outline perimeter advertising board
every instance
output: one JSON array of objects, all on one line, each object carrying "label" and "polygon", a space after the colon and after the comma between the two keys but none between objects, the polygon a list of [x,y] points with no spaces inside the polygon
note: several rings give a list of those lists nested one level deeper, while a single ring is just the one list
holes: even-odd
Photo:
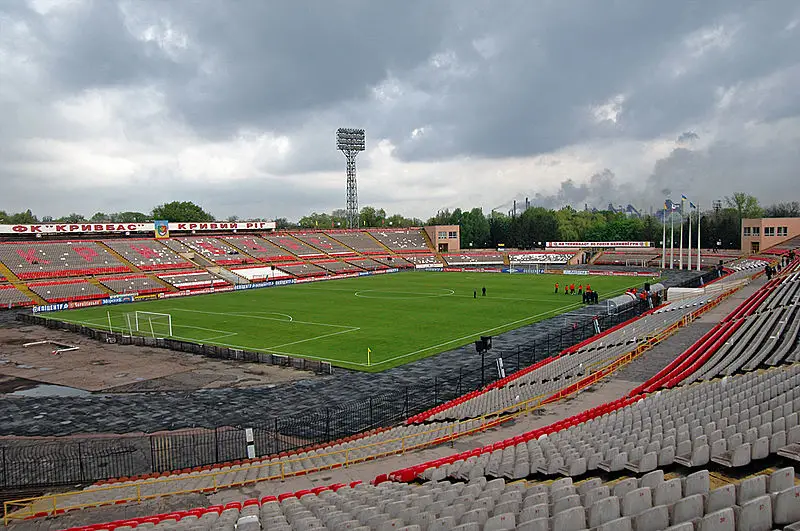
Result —
[{"label": "perimeter advertising board", "polygon": [[68,224],[58,223],[36,224],[0,225],[0,234],[75,234],[73,235],[100,233],[151,233],[158,236],[157,228],[161,230],[161,237],[167,237],[170,232],[180,232],[193,231],[198,232],[228,230],[273,230],[277,227],[275,222],[167,222],[159,221],[146,223],[78,223]]}]

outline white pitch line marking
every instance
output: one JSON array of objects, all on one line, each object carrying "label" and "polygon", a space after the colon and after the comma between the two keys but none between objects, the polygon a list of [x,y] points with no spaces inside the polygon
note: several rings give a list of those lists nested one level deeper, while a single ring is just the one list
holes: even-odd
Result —
[{"label": "white pitch line marking", "polygon": [[290,322],[294,324],[302,324],[318,326],[323,326],[335,328],[345,328],[349,329],[354,327],[344,325],[340,325],[325,323],[302,321],[294,320],[288,321],[285,319],[278,319],[256,315],[243,313],[236,313],[214,312],[175,308],[171,308],[170,311],[178,311],[213,315],[250,318],[255,319],[283,322]]},{"label": "white pitch line marking", "polygon": [[314,341],[322,338],[334,336],[342,334],[354,332],[361,329],[357,327],[347,330],[343,330],[300,340],[282,344],[267,348],[267,350],[271,350],[302,343],[310,341]]}]

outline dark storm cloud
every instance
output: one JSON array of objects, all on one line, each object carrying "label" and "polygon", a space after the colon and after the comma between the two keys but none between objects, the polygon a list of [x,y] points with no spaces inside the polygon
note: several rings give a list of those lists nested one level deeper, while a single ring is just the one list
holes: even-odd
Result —
[{"label": "dark storm cloud", "polygon": [[[590,177],[575,175],[550,196],[532,188],[528,195],[544,205],[630,202],[610,197],[618,192],[657,203],[666,189],[717,198],[722,187],[751,185],[771,198],[796,180],[800,66],[796,50],[800,49],[800,6],[793,0],[754,3],[746,0],[663,1],[619,0],[614,2],[509,0],[499,4],[488,0],[300,2],[234,1],[88,0],[43,16],[21,1],[0,2],[0,173],[7,203],[0,208],[22,209],[31,196],[29,182],[41,182],[45,206],[69,199],[89,210],[97,201],[69,189],[81,189],[80,178],[62,167],[47,176],[42,170],[67,159],[53,146],[52,139],[82,143],[89,134],[53,111],[54,104],[98,90],[156,91],[164,104],[158,115],[110,116],[131,144],[115,147],[123,160],[127,151],[158,150],[163,137],[179,131],[198,144],[264,133],[289,139],[286,156],[268,158],[252,175],[295,176],[286,186],[297,198],[275,192],[279,207],[300,213],[340,199],[338,190],[327,192],[303,175],[343,168],[342,156],[333,149],[333,133],[338,126],[366,127],[370,148],[384,138],[392,142],[395,157],[407,162],[467,159],[523,157],[556,151],[586,142],[612,144],[616,139],[649,141],[680,137],[672,153],[642,174],[634,187],[620,182],[613,161],[602,161],[609,170]],[[174,174],[178,164],[142,169],[139,181],[158,176],[167,195],[188,186],[205,203],[219,204],[231,190],[187,184]],[[258,176],[239,180],[239,189],[252,192],[244,201],[254,206],[262,181]],[[448,187],[448,176],[427,177],[432,197]],[[149,209],[148,193],[126,190],[124,201],[143,200]],[[465,191],[465,197],[481,197],[485,183],[477,175],[473,190]],[[703,128],[716,128],[737,133],[715,136]],[[230,200],[225,208],[258,209]],[[780,135],[770,135],[770,124],[783,124]],[[141,103],[132,96],[126,108],[134,112]],[[511,183],[515,190],[530,188],[528,183]]]}]

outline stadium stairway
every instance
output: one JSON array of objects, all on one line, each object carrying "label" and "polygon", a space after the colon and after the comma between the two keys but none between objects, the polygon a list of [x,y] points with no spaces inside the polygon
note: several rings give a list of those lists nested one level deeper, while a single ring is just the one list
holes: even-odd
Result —
[{"label": "stadium stairway", "polygon": [[14,286],[37,304],[43,305],[48,303],[40,296],[34,292],[27,286],[25,282],[20,279],[4,264],[0,261],[0,276],[4,277]]}]

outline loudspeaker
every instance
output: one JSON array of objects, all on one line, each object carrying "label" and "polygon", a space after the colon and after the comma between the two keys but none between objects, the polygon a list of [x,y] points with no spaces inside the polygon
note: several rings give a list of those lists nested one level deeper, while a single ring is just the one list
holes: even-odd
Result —
[{"label": "loudspeaker", "polygon": [[484,342],[481,340],[476,340],[475,342],[475,346],[476,350],[479,354],[485,352],[486,350]]},{"label": "loudspeaker", "polygon": [[492,348],[492,336],[481,336],[481,340],[484,344],[485,345],[485,349],[488,350]]}]

